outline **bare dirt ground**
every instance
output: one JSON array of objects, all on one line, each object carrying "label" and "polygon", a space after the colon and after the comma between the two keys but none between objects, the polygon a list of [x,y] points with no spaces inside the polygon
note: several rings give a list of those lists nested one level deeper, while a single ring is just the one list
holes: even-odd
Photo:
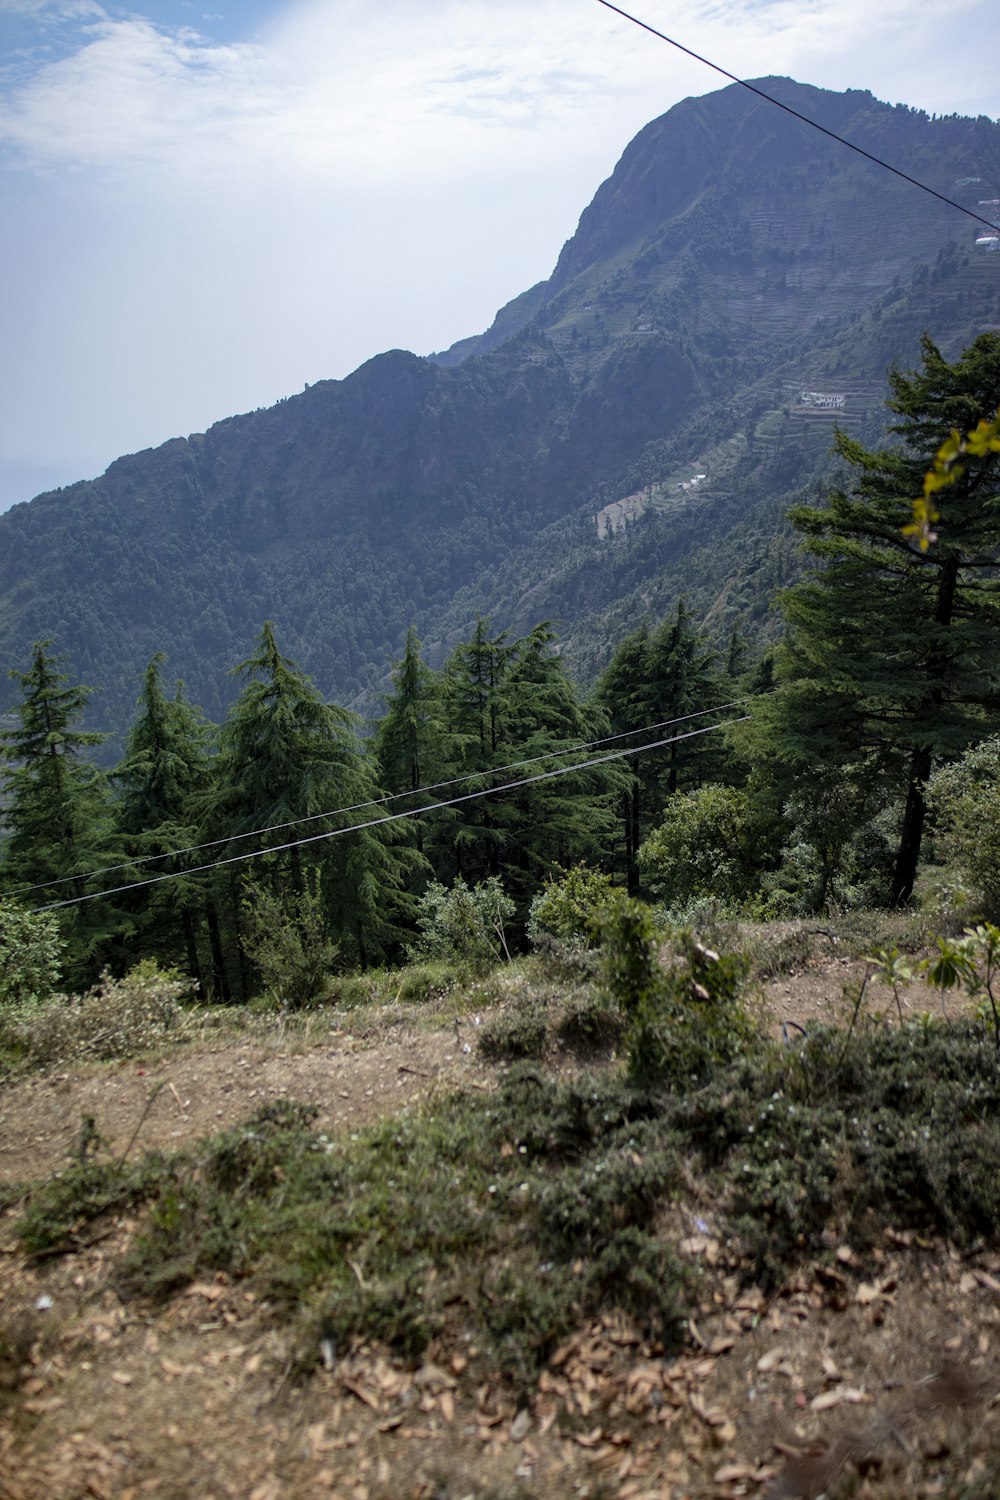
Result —
[{"label": "bare dirt ground", "polygon": [[[494,1382],[470,1379],[476,1351],[432,1348],[421,1369],[407,1369],[373,1348],[358,1347],[304,1383],[290,1379],[285,1338],[245,1285],[217,1278],[157,1309],[120,1301],[108,1281],[131,1225],[73,1256],[29,1265],[11,1241],[11,1213],[0,1219],[0,1326],[19,1331],[29,1370],[15,1392],[0,1387],[0,1500],[224,1500],[511,1500],[522,1496],[660,1500],[819,1496],[854,1475],[853,1494],[895,1500],[935,1496],[960,1480],[979,1496],[1000,1495],[1000,1442],[995,1431],[1000,1389],[1000,1259],[985,1254],[963,1259],[947,1247],[895,1233],[863,1267],[846,1247],[834,1247],[834,1266],[808,1265],[773,1297],[741,1286],[715,1229],[710,1201],[676,1208],[680,1250],[700,1272],[700,1306],[681,1359],[667,1359],[616,1318],[585,1327],[555,1355],[530,1402],[519,1409]],[[397,1025],[359,1039],[338,1031],[307,1044],[235,1038],[189,1047],[147,1064],[72,1070],[10,1083],[0,1091],[0,1183],[26,1181],[57,1170],[75,1148],[83,1115],[90,1115],[114,1152],[176,1146],[237,1121],[279,1094],[316,1103],[321,1130],[354,1130],[450,1085],[491,1087],[496,1076],[452,1024],[438,1032]],[[832,957],[767,986],[765,1003],[772,1028],[845,1017],[844,983],[858,987],[865,967]],[[904,995],[911,1012],[938,1009],[938,996],[914,985]],[[895,1014],[892,992],[870,985],[866,1003]]]},{"label": "bare dirt ground", "polygon": [[48,1174],[74,1153],[83,1118],[90,1115],[113,1154],[124,1152],[134,1134],[137,1148],[175,1150],[186,1141],[231,1126],[276,1097],[290,1097],[319,1107],[318,1129],[329,1131],[360,1128],[417,1101],[440,1083],[485,1084],[488,1074],[473,1050],[466,1053],[454,1030],[421,1034],[412,1025],[372,1042],[341,1034],[303,1049],[279,1040],[250,1043],[234,1038],[202,1048],[185,1048],[161,1061],[68,1071],[25,1079],[0,1092],[0,1183],[32,1180]]}]

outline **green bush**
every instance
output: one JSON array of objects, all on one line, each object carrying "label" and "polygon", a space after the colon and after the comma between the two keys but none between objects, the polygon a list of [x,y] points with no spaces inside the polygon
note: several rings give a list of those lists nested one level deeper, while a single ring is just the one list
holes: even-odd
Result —
[{"label": "green bush", "polygon": [[81,1150],[72,1161],[30,1192],[22,1215],[16,1226],[22,1249],[32,1255],[71,1251],[86,1239],[87,1226],[110,1213],[128,1210],[155,1191],[164,1169],[164,1160],[157,1154],[147,1155],[137,1164],[85,1155],[85,1143],[89,1136],[86,1119],[81,1134]]},{"label": "green bush", "polygon": [[508,956],[504,925],[515,913],[515,904],[505,893],[498,877],[491,878],[471,888],[459,877],[449,889],[433,881],[418,902],[417,919],[420,935],[410,946],[410,955],[415,961],[457,960],[477,972],[484,972]]},{"label": "green bush", "polygon": [[60,938],[55,917],[44,913],[31,913],[12,899],[0,897],[0,1007],[22,1007],[37,1004],[51,994],[57,979],[60,956],[65,945]]},{"label": "green bush", "polygon": [[393,996],[398,1002],[410,1004],[425,1004],[441,1000],[467,981],[468,975],[461,965],[452,961],[438,960],[409,965],[400,971]]},{"label": "green bush", "polygon": [[555,1037],[570,1048],[583,1052],[603,1050],[617,1046],[622,1040],[625,1030],[625,1023],[620,1013],[601,996],[588,994],[571,1000],[562,1008],[553,1028]]},{"label": "green bush", "polygon": [[454,959],[440,959],[410,964],[398,969],[379,969],[330,976],[324,997],[332,1005],[349,1008],[397,1003],[410,1004],[426,1004],[439,1001],[470,980],[470,970]]},{"label": "green bush", "polygon": [[825,911],[832,905],[854,909],[885,905],[891,886],[896,842],[903,809],[889,798],[874,768],[830,771],[817,785],[789,797],[783,809],[785,839],[774,868],[763,869],[756,906],[761,917],[782,919]]},{"label": "green bush", "polygon": [[584,1315],[615,1306],[629,1312],[653,1334],[675,1340],[683,1308],[684,1277],[656,1232],[657,1216],[682,1179],[672,1133],[662,1139],[655,1105],[618,1079],[559,1085],[530,1063],[514,1064],[496,1092],[441,1098],[426,1110],[386,1122],[354,1139],[317,1135],[310,1108],[278,1100],[247,1121],[168,1161],[154,1156],[125,1170],[84,1163],[40,1190],[21,1232],[37,1246],[70,1247],[81,1225],[116,1206],[131,1209],[145,1196],[149,1207],[115,1284],[127,1293],[167,1296],[206,1271],[254,1276],[263,1296],[300,1327],[305,1361],[316,1360],[320,1330],[342,1348],[355,1336],[380,1339],[403,1357],[417,1360],[459,1305],[488,1366],[527,1389],[558,1340]]},{"label": "green bush", "polygon": [[943,767],[931,776],[928,788],[928,800],[935,824],[935,845],[942,857],[957,866],[981,893],[985,915],[994,919],[1000,918],[1000,736],[988,740],[969,750],[955,764]]},{"label": "green bush", "polygon": [[326,996],[331,971],[337,961],[338,945],[330,937],[322,898],[317,886],[310,886],[295,897],[280,897],[263,885],[250,884],[242,904],[244,923],[243,941],[248,955],[259,971],[272,1003],[284,1009],[301,1010],[320,1003]]},{"label": "green bush", "polygon": [[640,846],[637,860],[647,888],[669,908],[699,897],[709,897],[737,908],[751,896],[756,887],[759,858],[760,821],[745,790],[721,784],[709,784],[690,792],[677,794],[668,801],[661,824]]},{"label": "green bush", "polygon": [[640,902],[624,899],[608,912],[602,928],[608,990],[626,1021],[625,1039],[630,1076],[647,1086],[685,1087],[696,1084],[740,1055],[758,1032],[741,998],[748,964],[741,956],[716,953],[686,932],[679,935],[675,960],[666,964],[660,963],[652,914]]},{"label": "green bush", "polygon": [[544,1055],[548,1041],[548,1018],[544,1008],[538,1004],[521,1002],[487,1017],[479,1032],[478,1045],[480,1053],[486,1060],[495,1062],[540,1057]]},{"label": "green bush", "polygon": [[596,941],[597,927],[595,920],[614,898],[611,877],[580,863],[547,879],[542,889],[531,903],[528,925],[528,936],[534,947],[544,946],[546,938],[555,938],[577,947],[586,947]]},{"label": "green bush", "polygon": [[850,1036],[835,1028],[816,1027],[793,1046],[762,1043],[701,1089],[669,1100],[664,1117],[715,1176],[736,1236],[750,1258],[749,1275],[771,1284],[779,1283],[799,1259],[820,1253],[831,1234],[863,1251],[877,1241],[886,1225],[948,1236],[960,1247],[994,1239],[1000,1229],[1000,1183],[994,1166],[1000,1149],[1000,1080],[992,1044],[974,1027],[922,1025],[890,1026],[872,1022]]}]

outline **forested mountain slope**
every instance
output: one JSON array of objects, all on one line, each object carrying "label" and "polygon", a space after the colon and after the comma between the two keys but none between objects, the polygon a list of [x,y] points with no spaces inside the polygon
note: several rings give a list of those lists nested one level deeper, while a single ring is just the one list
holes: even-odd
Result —
[{"label": "forested mountain slope", "polygon": [[[157,649],[212,718],[221,719],[236,690],[227,675],[267,616],[279,622],[285,646],[332,699],[365,704],[400,650],[409,624],[444,650],[483,608],[520,630],[552,615],[584,672],[600,666],[617,635],[685,590],[720,635],[739,622],[752,632],[769,629],[767,593],[796,566],[781,520],[790,498],[828,472],[833,421],[872,439],[880,427],[886,365],[914,363],[924,329],[951,355],[985,328],[1000,326],[1000,256],[976,251],[976,224],[739,87],[681,103],[638,135],[584,214],[550,278],[502,310],[490,332],[428,359],[396,350],[376,357],[345,380],[320,382],[293,398],[116,462],[102,478],[39,497],[0,516],[0,663],[23,665],[33,640],[51,637],[95,693],[93,721],[118,731],[131,715],[142,669]],[[988,120],[936,119],[853,90],[839,95],[772,78],[762,88],[970,208],[1000,195],[1000,127]],[[14,691],[0,681],[0,710]]]}]

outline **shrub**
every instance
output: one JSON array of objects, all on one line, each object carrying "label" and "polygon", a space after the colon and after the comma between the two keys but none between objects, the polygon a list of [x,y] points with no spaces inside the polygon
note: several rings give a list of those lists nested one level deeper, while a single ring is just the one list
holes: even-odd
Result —
[{"label": "shrub", "polygon": [[523,1002],[488,1017],[480,1029],[478,1044],[481,1055],[488,1061],[505,1061],[517,1059],[540,1058],[545,1052],[548,1039],[548,1022],[544,1009],[539,1005]]},{"label": "shrub", "polygon": [[807,792],[795,792],[784,805],[785,840],[776,868],[763,871],[760,880],[759,912],[764,918],[803,916],[827,909],[830,903],[852,908],[885,904],[891,885],[896,840],[903,808],[882,795],[877,771],[873,768],[830,771]]},{"label": "shrub", "polygon": [[272,891],[260,885],[250,885],[242,904],[245,921],[244,945],[249,956],[258,969],[272,1001],[283,1008],[298,1010],[318,1003],[324,998],[331,970],[336,961],[339,946],[330,938],[320,892],[315,886],[304,890],[298,896],[281,899]]},{"label": "shrub", "polygon": [[987,917],[1000,917],[1000,736],[988,740],[969,750],[955,764],[943,767],[931,777],[928,788],[928,800],[937,828],[935,842],[944,858],[953,862],[981,891]]},{"label": "shrub", "polygon": [[[677,1335],[684,1276],[656,1232],[658,1216],[681,1182],[681,1156],[656,1107],[619,1079],[554,1081],[535,1064],[513,1064],[496,1092],[440,1098],[426,1110],[389,1120],[353,1139],[316,1134],[311,1108],[280,1100],[181,1156],[111,1176],[141,1187],[150,1206],[116,1285],[127,1292],[166,1296],[206,1270],[253,1275],[276,1312],[293,1316],[302,1333],[303,1362],[315,1363],[320,1332],[342,1349],[353,1337],[379,1338],[400,1355],[414,1360],[453,1318],[457,1306],[491,1373],[498,1369],[526,1390],[557,1341],[585,1315],[615,1306],[627,1311],[659,1338]],[[109,1173],[95,1170],[86,1182],[64,1180],[59,1192],[59,1222],[69,1227],[107,1201]]]},{"label": "shrub", "polygon": [[622,1039],[625,1029],[623,1018],[602,996],[585,995],[572,1000],[564,1007],[555,1024],[554,1033],[557,1039],[569,1047],[582,1052],[602,1050],[616,1046]]},{"label": "shrub", "polygon": [[648,889],[669,907],[696,897],[709,897],[738,906],[750,896],[756,885],[758,823],[747,791],[721,784],[709,784],[691,792],[678,794],[668,801],[661,824],[639,848],[638,863]]},{"label": "shrub", "polygon": [[402,969],[395,980],[391,994],[398,1002],[412,1004],[424,1004],[441,1000],[462,984],[465,976],[460,964],[438,961],[410,965]]},{"label": "shrub", "polygon": [[85,1118],[81,1135],[81,1147],[76,1157],[62,1170],[56,1173],[30,1194],[23,1214],[16,1227],[22,1248],[30,1255],[50,1255],[79,1249],[81,1230],[109,1213],[125,1211],[143,1200],[157,1186],[164,1168],[163,1158],[155,1153],[145,1156],[138,1164],[86,1156],[84,1147],[94,1122]]},{"label": "shrub", "polygon": [[594,921],[613,899],[613,888],[610,876],[580,863],[547,879],[542,889],[531,903],[528,925],[528,937],[535,947],[545,946],[546,937],[552,937],[581,948],[589,946],[596,940],[597,928]]},{"label": "shrub", "polygon": [[505,893],[498,877],[491,878],[471,888],[459,877],[449,889],[436,881],[430,884],[418,903],[417,918],[420,934],[409,950],[411,957],[418,961],[448,959],[461,961],[477,972],[484,972],[508,955],[504,925],[515,913],[515,904]]},{"label": "shrub", "polygon": [[174,970],[160,970],[154,960],[144,960],[121,979],[113,979],[106,970],[96,985],[82,996],[57,996],[5,1024],[5,1041],[17,1047],[31,1063],[44,1064],[88,1058],[106,1060],[130,1056],[159,1045],[174,1030],[179,1016],[177,1000],[191,985]]},{"label": "shrub", "polygon": [[721,955],[687,934],[680,934],[677,959],[666,967],[659,962],[651,913],[640,903],[625,899],[609,913],[603,927],[607,980],[611,994],[627,1021],[626,1043],[631,1077],[646,1086],[687,1087],[737,1058],[757,1031],[740,998],[747,967],[740,955]]},{"label": "shrub", "polygon": [[12,899],[0,898],[0,1006],[18,1007],[36,1004],[50,996],[57,978],[59,959],[64,946],[59,936],[55,917],[49,914],[29,912]]}]

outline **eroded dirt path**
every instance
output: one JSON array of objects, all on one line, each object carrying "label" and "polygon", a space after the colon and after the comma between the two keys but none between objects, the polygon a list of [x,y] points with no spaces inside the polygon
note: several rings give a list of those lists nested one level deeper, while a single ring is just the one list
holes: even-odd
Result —
[{"label": "eroded dirt path", "polygon": [[184,1048],[161,1061],[69,1070],[29,1078],[0,1087],[0,1182],[27,1182],[51,1173],[77,1150],[83,1117],[90,1117],[114,1154],[153,1147],[168,1151],[244,1119],[267,1102],[283,1095],[319,1107],[318,1128],[329,1132],[362,1127],[417,1101],[437,1086],[486,1084],[492,1074],[451,1030],[428,1032],[396,1027],[387,1037],[370,1041],[333,1033],[328,1041],[297,1046],[230,1040],[209,1046]]}]

